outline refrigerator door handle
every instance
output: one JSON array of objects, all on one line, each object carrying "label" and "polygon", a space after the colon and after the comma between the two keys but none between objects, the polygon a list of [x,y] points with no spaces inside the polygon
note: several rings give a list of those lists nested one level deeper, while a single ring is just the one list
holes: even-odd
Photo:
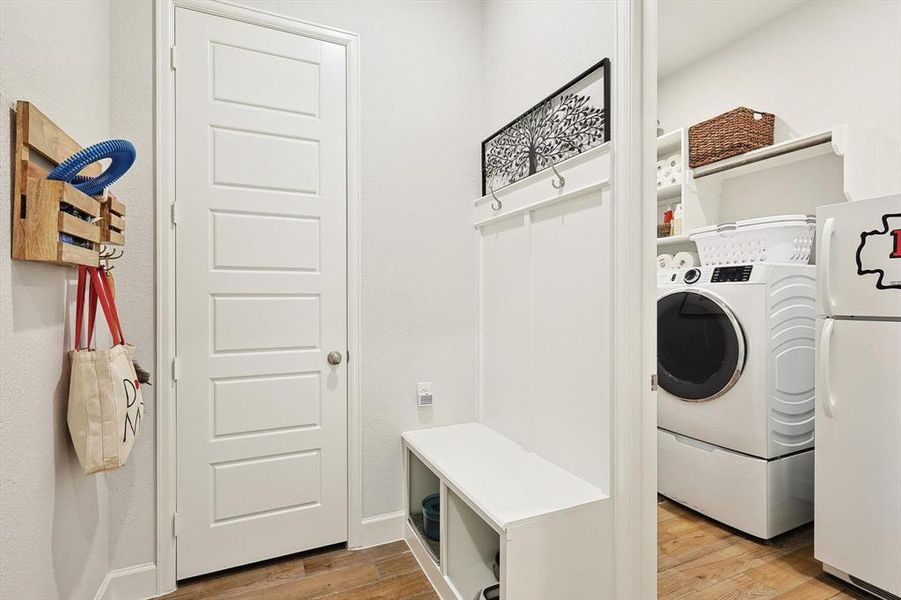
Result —
[{"label": "refrigerator door handle", "polygon": [[822,383],[820,389],[816,389],[816,393],[822,397],[822,405],[825,416],[829,418],[833,418],[835,413],[835,401],[831,393],[830,376],[831,348],[831,342],[834,326],[834,320],[830,318],[826,318],[823,323],[822,334],[820,341],[818,370],[822,375],[819,379]]},{"label": "refrigerator door handle", "polygon": [[825,222],[822,233],[823,238],[822,245],[822,257],[818,257],[821,263],[821,267],[819,275],[819,280],[821,284],[821,293],[823,300],[824,311],[826,316],[833,316],[834,308],[834,302],[832,296],[832,287],[831,283],[832,271],[831,261],[832,249],[832,240],[834,236],[835,226],[835,218],[829,217]]}]

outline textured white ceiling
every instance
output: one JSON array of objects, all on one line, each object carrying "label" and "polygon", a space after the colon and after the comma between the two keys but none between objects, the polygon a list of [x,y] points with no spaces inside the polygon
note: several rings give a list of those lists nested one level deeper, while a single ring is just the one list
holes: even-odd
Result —
[{"label": "textured white ceiling", "polygon": [[658,5],[658,77],[662,78],[737,39],[743,37],[762,25],[777,18],[784,13],[802,4],[806,0],[662,0]]}]

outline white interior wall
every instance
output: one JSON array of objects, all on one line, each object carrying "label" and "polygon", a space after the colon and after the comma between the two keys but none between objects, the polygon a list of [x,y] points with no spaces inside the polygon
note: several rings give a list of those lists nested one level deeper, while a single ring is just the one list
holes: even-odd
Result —
[{"label": "white interior wall", "polygon": [[[145,385],[145,433],[124,469],[85,477],[71,448],[65,417],[67,386],[66,350],[69,344],[72,318],[70,300],[74,295],[74,269],[10,260],[9,253],[0,253],[2,349],[2,403],[0,409],[2,476],[2,597],[92,597],[110,570],[155,562],[155,502],[154,387]],[[127,252],[115,270],[119,306],[129,341],[136,345],[138,361],[154,370],[152,93],[152,4],[92,2],[57,3],[5,2],[0,7],[2,30],[2,195],[9,198],[14,114],[9,110],[19,98],[29,100],[85,145],[113,136],[130,139],[137,147],[138,159],[130,172],[113,187],[128,208]],[[0,203],[1,222],[9,223],[9,202]],[[9,247],[9,229],[3,228],[4,247]]]},{"label": "white interior wall", "polygon": [[[0,598],[91,598],[109,570],[110,542],[120,524],[112,519],[112,492],[122,487],[123,472],[85,476],[71,447],[65,419],[68,376],[67,360],[75,289],[74,270],[51,265],[10,260],[10,214],[15,100],[28,99],[83,144],[107,138],[110,131],[110,73],[109,50],[110,7],[107,2],[14,2],[0,2],[0,191],[0,381],[0,531]],[[136,317],[129,308],[122,312],[127,323]]]},{"label": "white interior wall", "polygon": [[776,142],[843,123],[880,131],[897,139],[901,137],[901,39],[901,3],[888,1],[837,0],[828,2],[808,2],[786,13],[753,33],[726,46],[664,78],[658,84],[658,116],[666,131],[693,124],[739,106],[745,106],[774,113],[777,117]]},{"label": "white interior wall", "polygon": [[615,3],[606,1],[559,0],[510,1],[506,0],[484,0],[482,4],[482,58],[481,98],[482,118],[479,142],[603,58],[614,56],[616,33]]},{"label": "white interior wall", "polygon": [[[114,264],[118,307],[123,316],[124,333],[136,346],[136,359],[152,373],[152,383],[158,380],[154,365],[155,355],[154,245],[155,225],[153,139],[153,66],[153,12],[151,2],[112,2],[110,12],[110,135],[131,140],[139,157],[127,175],[114,184],[114,192],[127,205],[125,256]],[[141,387],[144,400],[144,436],[135,447],[127,465],[110,479],[110,566],[114,569],[155,562],[156,496],[155,385]]]}]

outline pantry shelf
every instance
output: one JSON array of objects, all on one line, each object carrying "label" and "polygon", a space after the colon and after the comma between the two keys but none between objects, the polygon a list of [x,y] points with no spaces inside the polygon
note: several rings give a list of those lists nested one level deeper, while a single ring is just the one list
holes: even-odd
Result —
[{"label": "pantry shelf", "polygon": [[682,148],[682,141],[683,129],[678,129],[665,134],[657,138],[657,152],[658,158],[664,156],[680,152]]},{"label": "pantry shelf", "polygon": [[657,246],[661,248],[665,247],[683,245],[692,243],[689,238],[687,234],[683,235],[680,235],[657,238]]},{"label": "pantry shelf", "polygon": [[898,141],[876,131],[842,125],[837,125],[828,129],[791,139],[691,170],[691,177],[700,196],[717,196],[726,181],[760,172],[772,172],[776,169],[815,159],[833,157],[833,162],[825,161],[822,168],[827,169],[841,168],[842,174],[842,194],[845,200],[856,200],[894,194],[901,191],[897,174],[897,165],[901,159]]},{"label": "pantry shelf", "polygon": [[720,161],[693,169],[694,180],[699,180],[705,178],[705,183],[713,178],[723,180],[789,164],[829,153],[838,153],[836,147],[832,144],[833,138],[833,131],[829,130],[775,144]]},{"label": "pantry shelf", "polygon": [[[666,212],[670,210],[676,213],[677,206],[681,203],[682,225],[681,231],[687,233],[696,228],[706,226],[709,219],[716,217],[716,206],[714,202],[699,197],[695,183],[688,165],[688,134],[687,129],[681,128],[657,137],[657,160],[661,161],[678,155],[680,177],[676,183],[670,183],[656,189],[656,198],[657,224],[663,223]],[[687,238],[679,241],[680,235],[670,238],[662,238],[667,240],[666,244],[688,244]]]},{"label": "pantry shelf", "polygon": [[682,184],[680,183],[673,184],[661,187],[657,189],[657,196],[658,202],[669,200],[680,197],[682,194]]}]

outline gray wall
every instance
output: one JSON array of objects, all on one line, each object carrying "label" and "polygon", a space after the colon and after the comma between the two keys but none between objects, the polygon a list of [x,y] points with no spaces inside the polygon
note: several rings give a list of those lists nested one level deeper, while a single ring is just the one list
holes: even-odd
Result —
[{"label": "gray wall", "polygon": [[[0,11],[0,226],[0,429],[0,596],[6,598],[92,597],[109,569],[111,527],[110,490],[118,487],[123,473],[85,476],[71,448],[65,420],[72,303],[75,291],[72,268],[10,260],[11,185],[14,120],[12,109],[16,100],[29,100],[84,144],[107,138],[110,132],[109,63],[110,8],[108,2],[1,2]],[[125,313],[126,323],[134,321],[134,314]]]}]

